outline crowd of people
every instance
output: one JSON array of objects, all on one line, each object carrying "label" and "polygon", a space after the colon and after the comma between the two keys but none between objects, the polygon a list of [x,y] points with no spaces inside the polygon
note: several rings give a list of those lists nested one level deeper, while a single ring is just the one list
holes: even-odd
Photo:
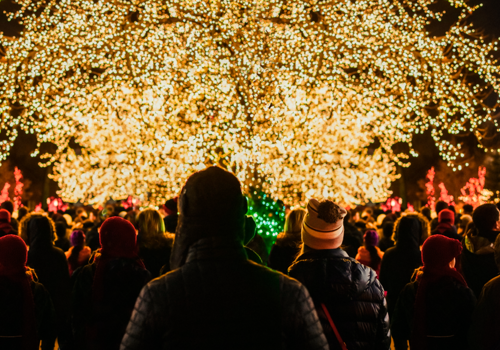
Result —
[{"label": "crowd of people", "polygon": [[160,210],[148,208],[141,211],[110,202],[101,209],[81,205],[56,213],[30,212],[22,206],[15,215],[12,202],[2,202],[0,212],[0,349],[124,350],[155,349],[391,349],[459,349],[500,350],[500,212],[495,204],[484,204],[475,208],[465,204],[458,213],[444,202],[436,202],[435,213],[425,206],[420,212],[385,212],[376,206],[347,210],[330,200],[309,199],[306,207],[289,210],[283,230],[268,251],[251,216],[247,216],[247,202],[237,177],[218,167],[210,167],[190,175],[177,198],[168,200]]}]

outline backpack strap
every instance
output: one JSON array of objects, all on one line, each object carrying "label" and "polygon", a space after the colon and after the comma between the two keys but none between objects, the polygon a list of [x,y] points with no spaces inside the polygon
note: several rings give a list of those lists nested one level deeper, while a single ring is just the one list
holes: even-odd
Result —
[{"label": "backpack strap", "polygon": [[342,350],[348,350],[347,347],[345,343],[342,339],[331,317],[329,312],[324,303],[322,303],[321,306],[328,320],[331,327],[334,332],[338,342],[340,345]]}]

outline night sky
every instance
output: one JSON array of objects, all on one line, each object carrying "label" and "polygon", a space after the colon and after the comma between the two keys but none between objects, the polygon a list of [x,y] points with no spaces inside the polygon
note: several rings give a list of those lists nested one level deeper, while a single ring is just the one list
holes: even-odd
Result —
[{"label": "night sky", "polygon": [[[436,170],[436,183],[445,182],[450,193],[457,196],[461,187],[465,184],[470,177],[477,176],[477,167],[492,159],[476,146],[474,137],[470,136],[463,139],[467,144],[470,167],[459,172],[452,172],[440,158],[437,149],[431,137],[429,131],[422,135],[416,135],[413,141],[416,151],[421,155],[417,158],[411,158],[411,167],[401,169],[403,177],[391,186],[397,196],[406,191],[408,195],[408,202],[414,202],[419,199],[425,200],[425,193],[423,186],[427,170],[433,165]],[[47,195],[55,195],[58,186],[47,178],[47,169],[38,167],[39,159],[30,156],[36,145],[35,136],[21,133],[16,142],[7,161],[0,168],[0,187],[6,181],[13,181],[12,169],[16,166],[21,169],[24,175],[26,191],[23,199],[38,203]],[[500,38],[500,0],[470,0],[470,5],[484,4],[469,18],[475,27],[482,30],[491,38]],[[446,1],[438,1],[433,7],[438,10],[446,10],[446,14],[442,23],[432,23],[429,27],[429,31],[432,36],[441,36],[457,17],[457,10],[449,6]],[[18,5],[9,0],[0,0],[0,31],[9,36],[18,36],[22,28],[19,24],[6,21],[5,11],[14,11]],[[0,132],[0,138],[5,135]]]}]

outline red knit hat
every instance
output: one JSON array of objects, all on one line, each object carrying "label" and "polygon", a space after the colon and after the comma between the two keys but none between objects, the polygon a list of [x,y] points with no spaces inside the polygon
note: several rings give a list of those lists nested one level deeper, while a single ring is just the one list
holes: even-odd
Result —
[{"label": "red knit hat", "polygon": [[438,217],[438,222],[441,223],[443,222],[454,223],[455,219],[455,215],[451,210],[447,209],[443,209],[443,210],[439,212]]},{"label": "red knit hat", "polygon": [[4,209],[1,209],[0,212],[0,221],[9,222],[10,224],[11,220],[11,217],[10,212]]},{"label": "red knit hat", "polygon": [[0,239],[0,275],[15,273],[21,271],[25,271],[28,253],[27,252],[27,247],[23,239],[18,236],[14,235],[6,235]]},{"label": "red knit hat", "polygon": [[430,237],[423,243],[421,256],[424,267],[435,268],[445,267],[455,258],[461,254],[462,248],[460,241],[439,234],[435,234]]},{"label": "red knit hat", "polygon": [[137,235],[134,226],[128,221],[120,217],[110,217],[104,221],[100,228],[99,234],[100,234],[101,253],[109,257],[117,257],[135,258],[137,255]]}]

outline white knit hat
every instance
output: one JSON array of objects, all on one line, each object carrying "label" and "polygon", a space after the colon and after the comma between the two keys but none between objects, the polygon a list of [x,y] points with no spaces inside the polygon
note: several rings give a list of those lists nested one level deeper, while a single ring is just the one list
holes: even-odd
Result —
[{"label": "white knit hat", "polygon": [[343,237],[342,235],[344,231],[343,220],[347,213],[345,209],[340,206],[341,218],[333,223],[326,222],[322,218],[318,218],[318,209],[320,204],[318,200],[312,199],[308,202],[307,209],[307,214],[304,220],[302,230],[302,241],[309,247],[315,249],[333,249],[337,248],[341,245]]}]

